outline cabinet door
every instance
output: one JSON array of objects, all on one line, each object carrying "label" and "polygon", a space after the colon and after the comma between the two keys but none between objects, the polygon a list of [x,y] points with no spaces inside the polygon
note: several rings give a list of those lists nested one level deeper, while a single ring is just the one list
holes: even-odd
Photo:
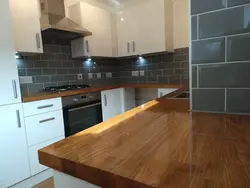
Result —
[{"label": "cabinet door", "polygon": [[20,52],[37,53],[43,53],[43,48],[41,35],[40,20],[40,11],[39,7],[38,0],[9,0],[11,13],[12,23],[12,25],[14,36],[15,47],[16,51]]},{"label": "cabinet door", "polygon": [[32,176],[38,174],[38,173],[43,171],[47,169],[49,167],[40,164],[39,162],[38,151],[39,150],[50,145],[59,141],[65,138],[63,135],[62,137],[58,137],[51,140],[45,141],[47,142],[40,143],[36,145],[29,148],[29,154],[30,164],[31,174]]},{"label": "cabinet door", "polygon": [[0,23],[1,27],[0,44],[0,83],[1,90],[0,95],[0,105],[11,104],[21,102],[20,89],[18,76],[16,62],[15,58],[15,54],[11,24],[10,12],[9,5],[7,0],[3,0],[5,1],[0,1],[0,10],[2,17],[1,15]]},{"label": "cabinet door", "polygon": [[111,90],[103,91],[101,92],[102,100],[102,105],[103,121],[104,121],[122,113],[122,100],[121,89],[115,89]]},{"label": "cabinet door", "polygon": [[[117,13],[117,19],[119,51],[119,55],[123,56],[143,54],[165,51],[166,49],[166,32],[172,32],[172,26],[165,23],[169,20],[166,19],[172,19],[172,17],[166,17],[165,11],[166,9],[166,0],[146,0],[139,3],[137,2],[132,6],[125,9],[121,12]],[[127,42],[130,42],[130,53],[128,53],[127,46]],[[171,10],[171,7],[168,8]]]},{"label": "cabinet door", "polygon": [[137,44],[139,37],[139,33],[138,35],[139,30],[139,26],[137,20],[137,14],[139,13],[137,9],[132,7],[133,8],[126,9],[123,11],[118,13],[117,21],[118,41],[118,52],[119,56],[129,56],[133,55],[138,54]]},{"label": "cabinet door", "polygon": [[135,12],[139,12],[141,13],[135,15],[137,23],[137,26],[139,30],[138,40],[136,44],[137,50],[139,53],[144,54],[165,51],[166,49],[165,45],[166,41],[165,37],[166,29],[166,28],[171,26],[165,25],[165,10],[164,6],[165,6],[164,0],[146,0],[146,1],[137,6],[133,7],[138,10]]},{"label": "cabinet door", "polygon": [[73,20],[87,29],[92,32],[91,36],[84,37],[84,55],[87,56],[93,56],[112,57],[112,48],[113,48],[112,44],[112,40],[111,33],[112,33],[111,26],[111,12],[109,12],[101,8],[91,5],[90,4],[81,2],[70,7],[69,8],[69,17]]},{"label": "cabinet door", "polygon": [[0,146],[1,150],[0,161],[0,187],[3,188],[7,187],[25,179],[30,176],[29,164],[28,159],[28,153],[26,140],[24,124],[23,115],[22,104],[15,104],[13,105],[9,105],[0,107],[0,120],[1,118],[0,127]]}]

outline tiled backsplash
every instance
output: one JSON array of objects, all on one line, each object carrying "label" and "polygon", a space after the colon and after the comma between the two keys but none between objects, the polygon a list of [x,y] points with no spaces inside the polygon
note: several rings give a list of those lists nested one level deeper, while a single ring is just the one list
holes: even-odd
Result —
[{"label": "tiled backsplash", "polygon": [[[33,80],[32,84],[21,84],[22,93],[26,95],[40,91],[46,87],[51,86],[74,84],[88,84],[92,86],[105,85],[110,85],[122,83],[151,83],[188,84],[188,48],[179,49],[175,50],[175,53],[163,53],[151,55],[146,55],[144,59],[139,61],[137,57],[121,58],[112,58],[94,59],[90,61],[76,59],[72,59],[70,45],[68,42],[45,40],[46,44],[44,44],[44,54],[32,56],[27,56],[22,59],[17,60],[19,76],[32,76]],[[132,71],[144,71],[144,76],[132,76]],[[93,79],[88,79],[88,73],[95,73]],[[83,80],[77,80],[77,74],[83,74]],[[106,73],[108,72],[112,73],[112,78],[106,78]],[[97,73],[101,73],[101,79],[97,79]]]},{"label": "tiled backsplash", "polygon": [[[188,48],[183,48],[181,49],[176,49],[174,53],[169,53],[151,54],[144,56],[145,59],[140,60],[134,57],[130,58],[121,58],[118,60],[120,68],[120,72],[119,75],[122,83],[155,83],[178,84],[184,84],[188,87],[189,82],[188,59]],[[144,71],[144,76],[132,76],[131,71]]]},{"label": "tiled backsplash", "polygon": [[250,113],[249,97],[250,91],[250,55],[249,51],[250,43],[250,0],[209,0],[191,0],[192,40],[192,44],[191,49],[192,59],[191,63],[192,67],[192,110],[197,111],[221,112],[232,113]]}]

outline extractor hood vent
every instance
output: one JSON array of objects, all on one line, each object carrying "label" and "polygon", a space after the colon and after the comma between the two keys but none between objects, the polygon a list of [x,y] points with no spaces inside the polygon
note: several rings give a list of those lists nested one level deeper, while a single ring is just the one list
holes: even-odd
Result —
[{"label": "extractor hood vent", "polygon": [[[67,38],[73,39],[89,35],[92,35],[92,33],[78,24],[72,20],[66,17],[65,10],[64,0],[40,0],[41,16],[40,20],[41,26],[42,31],[47,35],[47,34],[51,34],[60,33],[60,34],[62,38],[62,34],[65,38]],[[61,31],[59,32],[54,32],[56,31]]]}]

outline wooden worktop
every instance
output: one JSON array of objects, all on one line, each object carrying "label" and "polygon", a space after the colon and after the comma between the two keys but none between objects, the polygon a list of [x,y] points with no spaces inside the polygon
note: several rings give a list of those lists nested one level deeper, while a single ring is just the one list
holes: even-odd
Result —
[{"label": "wooden worktop", "polygon": [[45,148],[39,151],[39,155],[40,163],[59,171],[81,179],[104,188],[151,188],[155,187],[166,188],[200,188],[204,187],[211,188],[236,188],[250,187],[250,174],[249,170],[250,160],[249,156],[250,134],[250,116],[228,115],[224,115],[204,113],[188,113],[189,101],[185,99],[170,99],[162,98],[150,102],[104,122]]},{"label": "wooden worktop", "polygon": [[23,96],[22,100],[24,101],[22,102],[29,102],[42,100],[60,97],[62,97],[74,95],[87,93],[94,92],[102,91],[107,90],[119,88],[181,88],[184,86],[180,85],[176,85],[162,84],[125,84],[121,85],[105,86],[99,87],[95,87],[82,89],[69,91],[59,92],[41,92],[35,93],[31,95],[27,96]]}]

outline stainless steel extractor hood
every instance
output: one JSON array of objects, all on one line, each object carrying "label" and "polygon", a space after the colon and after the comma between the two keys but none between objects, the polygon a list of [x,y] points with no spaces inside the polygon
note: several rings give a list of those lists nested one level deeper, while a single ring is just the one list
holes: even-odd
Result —
[{"label": "stainless steel extractor hood", "polygon": [[92,33],[83,27],[72,20],[66,17],[65,10],[64,0],[40,0],[41,16],[40,20],[42,32],[48,34],[64,36],[67,38],[73,39],[89,35],[92,35]]}]

